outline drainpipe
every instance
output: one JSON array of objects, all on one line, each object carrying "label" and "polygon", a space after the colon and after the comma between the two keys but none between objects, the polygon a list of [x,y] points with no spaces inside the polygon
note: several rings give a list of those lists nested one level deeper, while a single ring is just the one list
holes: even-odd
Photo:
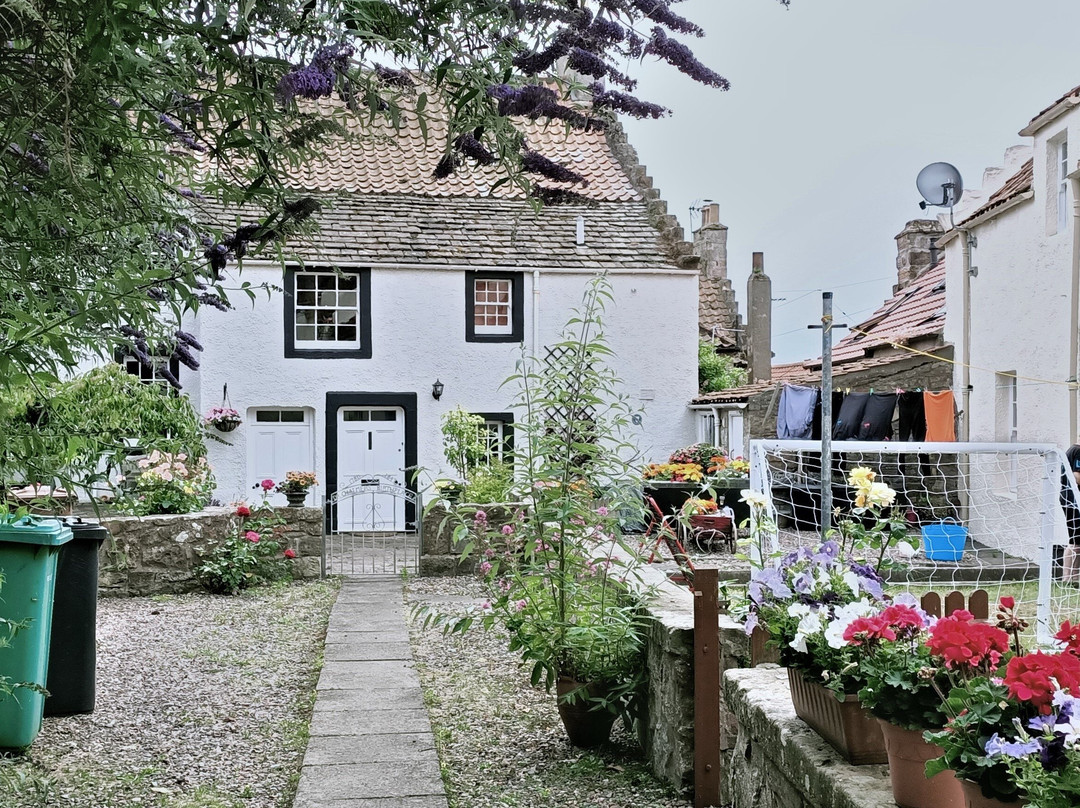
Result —
[{"label": "drainpipe", "polygon": [[1071,287],[1069,301],[1070,316],[1069,335],[1069,443],[1076,443],[1078,439],[1078,412],[1077,389],[1078,357],[1080,353],[1080,290],[1080,168],[1066,176],[1069,180],[1073,206],[1072,260],[1071,269]]},{"label": "drainpipe", "polygon": [[532,288],[532,353],[534,357],[539,357],[539,323],[540,301],[540,269],[533,269]]},{"label": "drainpipe", "polygon": [[971,329],[971,293],[970,289],[971,249],[975,242],[975,238],[968,229],[958,228],[961,237],[962,259],[963,332],[963,348],[961,362],[962,377],[961,382],[963,416],[961,434],[961,440],[967,442],[970,437],[970,399],[971,395],[970,372],[971,353],[970,349]]}]

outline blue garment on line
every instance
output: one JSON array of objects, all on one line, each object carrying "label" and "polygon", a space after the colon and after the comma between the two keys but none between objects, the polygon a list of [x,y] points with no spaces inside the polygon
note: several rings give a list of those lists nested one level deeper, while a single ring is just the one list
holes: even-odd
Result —
[{"label": "blue garment on line", "polygon": [[782,439],[811,439],[814,412],[819,396],[819,388],[785,385],[782,390],[777,415],[777,438]]}]

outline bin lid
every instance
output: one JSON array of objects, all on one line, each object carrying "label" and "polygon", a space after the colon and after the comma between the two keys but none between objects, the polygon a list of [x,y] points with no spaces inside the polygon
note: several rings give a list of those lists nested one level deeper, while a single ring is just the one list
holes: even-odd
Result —
[{"label": "bin lid", "polygon": [[58,546],[70,541],[73,535],[70,528],[54,518],[44,518],[31,515],[27,515],[18,519],[0,517],[0,542],[6,542],[54,546]]},{"label": "bin lid", "polygon": [[73,540],[78,541],[103,541],[111,535],[105,526],[98,523],[84,521],[82,517],[67,517],[62,522],[73,531]]}]

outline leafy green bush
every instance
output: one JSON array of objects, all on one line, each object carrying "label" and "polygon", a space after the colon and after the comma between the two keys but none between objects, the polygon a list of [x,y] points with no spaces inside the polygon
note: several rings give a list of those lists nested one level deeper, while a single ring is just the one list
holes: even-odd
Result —
[{"label": "leafy green bush", "polygon": [[258,584],[287,579],[292,575],[289,560],[297,556],[291,548],[282,548],[278,537],[286,521],[278,516],[266,502],[254,510],[245,505],[238,506],[236,513],[238,520],[236,532],[204,556],[203,562],[196,570],[196,576],[209,591],[216,594],[235,594],[242,590]]},{"label": "leafy green bush", "polygon": [[746,371],[735,367],[731,357],[718,355],[713,344],[702,339],[699,343],[698,356],[698,372],[700,393],[716,392],[745,384],[747,377]]},{"label": "leafy green bush", "polygon": [[493,460],[490,464],[481,464],[472,471],[469,481],[462,496],[463,501],[473,503],[502,503],[510,500],[510,491],[514,483],[513,474],[513,466],[507,462]]},{"label": "leafy green bush", "polygon": [[445,414],[442,419],[441,428],[443,436],[443,445],[446,458],[462,480],[468,480],[472,471],[481,464],[487,454],[487,445],[484,439],[483,430],[484,422],[481,416],[467,412],[459,406]]},{"label": "leafy green bush", "polygon": [[186,454],[193,462],[206,455],[203,421],[186,396],[175,396],[159,385],[144,383],[114,363],[40,390],[29,386],[0,390],[0,433],[4,433],[4,449],[0,454],[0,479],[7,481],[19,480],[49,484],[58,479],[64,484],[76,479],[85,486],[107,478],[110,466],[101,467],[102,457],[117,465],[132,443],[177,455]]}]

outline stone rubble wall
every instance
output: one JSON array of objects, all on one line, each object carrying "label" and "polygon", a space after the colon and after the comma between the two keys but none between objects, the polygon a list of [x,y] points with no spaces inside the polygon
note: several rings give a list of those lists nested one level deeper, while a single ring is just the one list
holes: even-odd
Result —
[{"label": "stone rubble wall", "polygon": [[737,724],[737,731],[724,773],[723,802],[731,808],[895,808],[887,765],[852,766],[845,761],[795,714],[788,687],[786,670],[775,666],[760,666],[752,669],[727,671],[722,686],[723,697]]},{"label": "stone rubble wall", "polygon": [[[193,571],[201,564],[201,557],[237,530],[238,520],[232,508],[214,507],[193,514],[137,516],[109,516],[100,521],[109,531],[112,538],[103,543],[99,558],[99,591],[102,595],[139,596],[200,591],[201,587]],[[296,508],[280,507],[274,511],[287,521],[278,539],[283,549],[289,547],[296,551],[298,557],[292,561],[294,575],[299,578],[319,577],[321,570],[322,536],[322,511],[317,508]]]},{"label": "stone rubble wall", "polygon": [[[479,564],[483,559],[482,548],[478,548],[466,559],[461,558],[461,548],[455,545],[453,539],[454,521],[450,519],[446,508],[440,503],[429,508],[424,515],[421,527],[421,555],[419,565],[419,575],[426,577],[442,577],[475,574]],[[490,505],[467,506],[482,509],[486,515],[488,524],[496,530],[513,521],[522,505]]]}]

